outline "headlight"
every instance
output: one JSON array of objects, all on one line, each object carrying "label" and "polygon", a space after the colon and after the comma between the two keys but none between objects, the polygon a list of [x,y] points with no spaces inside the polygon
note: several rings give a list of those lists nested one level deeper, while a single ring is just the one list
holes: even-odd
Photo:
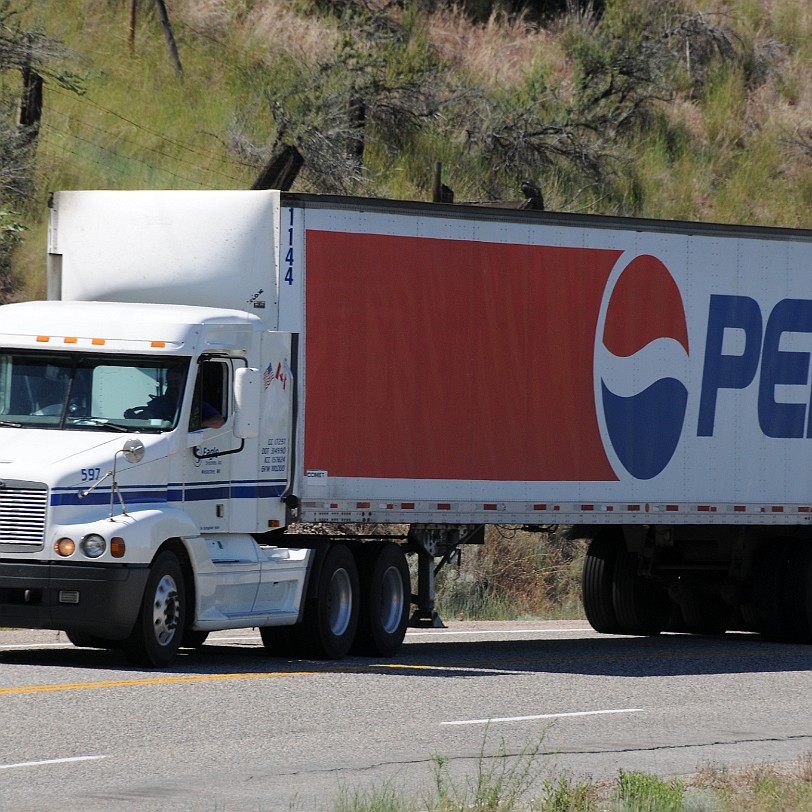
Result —
[{"label": "headlight", "polygon": [[90,558],[97,558],[105,552],[107,544],[104,538],[97,534],[89,534],[83,538],[80,544],[80,548],[84,555]]}]

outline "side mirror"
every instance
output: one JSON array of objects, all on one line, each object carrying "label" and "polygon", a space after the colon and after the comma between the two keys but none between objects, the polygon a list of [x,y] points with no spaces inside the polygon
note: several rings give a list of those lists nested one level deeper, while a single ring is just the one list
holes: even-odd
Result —
[{"label": "side mirror", "polygon": [[138,463],[142,461],[145,455],[145,447],[143,443],[140,439],[128,439],[124,444],[121,451],[126,461],[132,464]]},{"label": "side mirror", "polygon": [[242,439],[249,439],[257,437],[259,433],[261,377],[258,369],[241,367],[235,370],[235,405],[233,431],[236,437]]}]

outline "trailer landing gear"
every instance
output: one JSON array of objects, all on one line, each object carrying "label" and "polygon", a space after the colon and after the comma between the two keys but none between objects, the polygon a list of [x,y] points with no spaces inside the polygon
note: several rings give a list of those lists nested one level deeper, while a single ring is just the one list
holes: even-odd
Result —
[{"label": "trailer landing gear", "polygon": [[434,562],[435,556],[420,547],[417,552],[418,559],[417,594],[412,596],[412,600],[417,604],[409,622],[409,627],[422,628],[446,628],[435,608],[435,578],[439,568],[435,568]]},{"label": "trailer landing gear", "polygon": [[[446,628],[435,607],[435,580],[438,573],[453,557],[461,544],[484,544],[484,525],[470,527],[466,526],[454,528],[432,528],[413,525],[410,529],[407,538],[412,549],[416,551],[418,558],[417,594],[412,596],[412,601],[417,604],[409,623],[409,627],[426,628]],[[437,556],[441,556],[440,562],[435,566],[434,561]]]}]

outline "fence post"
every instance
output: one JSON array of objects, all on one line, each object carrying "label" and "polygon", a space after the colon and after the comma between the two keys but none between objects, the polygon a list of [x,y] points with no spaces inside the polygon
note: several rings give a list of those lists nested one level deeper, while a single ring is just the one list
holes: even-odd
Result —
[{"label": "fence post", "polygon": [[172,30],[164,0],[156,0],[158,12],[169,48],[171,56],[179,76],[183,76],[183,70],[177,47]]},{"label": "fence post", "polygon": [[30,50],[21,69],[22,79],[22,90],[19,107],[18,125],[26,131],[26,137],[29,142],[35,141],[38,135],[43,105],[43,79],[31,65]]},{"label": "fence post", "polygon": [[128,43],[130,54],[134,53],[136,21],[136,16],[137,0],[130,0],[128,23]]},{"label": "fence post", "polygon": [[266,165],[251,187],[252,190],[277,189],[281,191],[289,191],[299,171],[304,163],[304,158],[295,146],[283,144],[280,149],[274,152]]}]

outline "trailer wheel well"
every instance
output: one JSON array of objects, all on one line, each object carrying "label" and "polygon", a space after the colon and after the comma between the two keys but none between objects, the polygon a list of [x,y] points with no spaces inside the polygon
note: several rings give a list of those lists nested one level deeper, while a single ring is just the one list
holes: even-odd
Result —
[{"label": "trailer wheel well", "polygon": [[606,544],[613,543],[618,545],[618,550],[628,550],[628,542],[622,526],[601,527],[592,537],[592,540],[603,539],[607,539],[602,543]]}]

